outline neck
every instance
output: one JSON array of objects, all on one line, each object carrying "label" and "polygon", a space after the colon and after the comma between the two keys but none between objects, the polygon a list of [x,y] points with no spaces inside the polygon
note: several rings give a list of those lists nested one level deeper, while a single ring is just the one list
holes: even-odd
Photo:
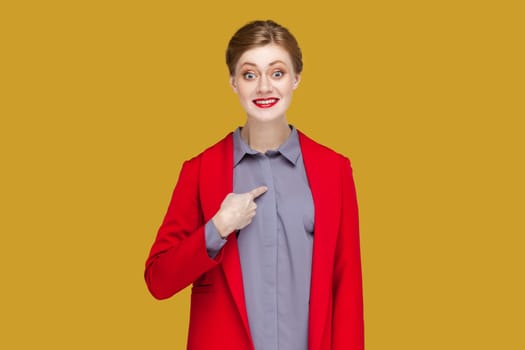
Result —
[{"label": "neck", "polygon": [[285,118],[283,118],[278,120],[269,122],[262,122],[251,119],[248,119],[241,131],[241,138],[254,150],[263,153],[269,150],[275,150],[284,143],[290,134],[291,131]]}]

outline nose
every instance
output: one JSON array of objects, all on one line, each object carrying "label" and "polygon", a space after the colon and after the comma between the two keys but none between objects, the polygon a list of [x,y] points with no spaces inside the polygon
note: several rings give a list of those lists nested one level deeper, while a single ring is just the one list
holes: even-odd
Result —
[{"label": "nose", "polygon": [[272,87],[272,83],[270,79],[265,75],[261,75],[258,81],[257,90],[258,93],[263,94],[272,92],[273,88]]}]

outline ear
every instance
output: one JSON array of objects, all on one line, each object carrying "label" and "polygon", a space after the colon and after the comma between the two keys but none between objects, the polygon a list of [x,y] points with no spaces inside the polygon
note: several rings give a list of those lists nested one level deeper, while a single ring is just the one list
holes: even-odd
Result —
[{"label": "ear", "polygon": [[300,76],[299,74],[295,76],[293,84],[293,89],[295,90],[298,86],[301,79],[301,74]]},{"label": "ear", "polygon": [[236,79],[232,76],[230,76],[230,85],[235,93],[237,94],[238,93],[237,86],[235,80]]}]

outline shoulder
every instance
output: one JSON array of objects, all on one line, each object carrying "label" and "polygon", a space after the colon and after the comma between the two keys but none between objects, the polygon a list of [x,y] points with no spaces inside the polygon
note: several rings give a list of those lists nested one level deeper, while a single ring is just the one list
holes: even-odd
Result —
[{"label": "shoulder", "polygon": [[311,138],[298,130],[299,138],[303,155],[303,157],[312,158],[319,162],[327,164],[349,164],[350,162],[349,158],[342,154],[337,152],[330,148],[315,141]]},{"label": "shoulder", "polygon": [[232,133],[230,132],[225,136],[221,139],[198,154],[184,162],[188,165],[193,165],[200,164],[203,159],[215,159],[219,160],[229,154],[233,152],[233,142]]},{"label": "shoulder", "polygon": [[184,162],[181,171],[194,177],[207,176],[218,172],[232,166],[233,162],[233,140],[232,133],[228,133],[227,135],[198,154]]}]

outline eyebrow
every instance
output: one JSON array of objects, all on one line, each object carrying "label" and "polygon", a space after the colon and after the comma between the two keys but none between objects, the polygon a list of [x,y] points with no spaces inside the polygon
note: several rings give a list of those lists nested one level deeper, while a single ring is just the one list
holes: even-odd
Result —
[{"label": "eyebrow", "polygon": [[[286,65],[286,63],[281,60],[274,60],[276,61],[272,61],[269,65],[270,66],[272,66],[278,63],[281,63]],[[242,64],[242,66],[247,65],[248,65],[256,67],[258,66],[254,63],[248,62],[246,62]]]}]

